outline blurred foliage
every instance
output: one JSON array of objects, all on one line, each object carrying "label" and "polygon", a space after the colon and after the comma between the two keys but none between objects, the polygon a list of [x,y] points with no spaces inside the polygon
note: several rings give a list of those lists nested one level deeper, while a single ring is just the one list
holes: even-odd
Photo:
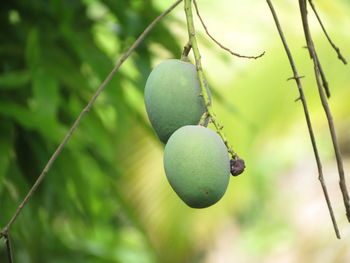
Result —
[{"label": "blurred foliage", "polygon": [[[162,166],[162,147],[149,126],[143,104],[143,86],[152,66],[163,59],[178,57],[187,38],[182,8],[178,9],[157,25],[133,55],[129,58],[87,115],[10,231],[13,242],[16,262],[26,263],[47,262],[126,262],[130,263],[229,262],[331,262],[338,263],[349,262],[348,248],[350,233],[339,246],[334,245],[332,229],[319,184],[301,106],[294,102],[298,92],[294,83],[284,81],[292,75],[265,1],[252,0],[243,5],[226,0],[213,6],[212,1],[200,1],[200,8],[210,31],[225,44],[238,52],[255,55],[265,49],[267,54],[260,60],[248,61],[230,57],[208,40],[198,26],[204,68],[213,89],[215,110],[237,152],[246,160],[247,168],[245,174],[231,181],[228,191],[219,203],[207,209],[197,210],[189,208],[180,201],[167,183]],[[121,55],[152,20],[173,1],[130,0],[49,0],[25,1],[15,0],[1,3],[0,15],[0,228],[6,224],[73,122]],[[296,1],[275,2],[281,15],[300,73],[307,76],[303,81],[322,156],[329,170],[335,170],[326,121],[315,90],[310,62],[302,47],[304,43]],[[349,159],[350,96],[349,69],[342,66],[325,40],[313,19],[312,28],[333,93],[331,102],[345,159]],[[318,3],[328,29],[349,60],[350,36],[348,32],[350,7],[348,1],[324,1]],[[338,216],[343,214],[341,197],[334,194],[337,190],[336,174],[330,172],[330,186]],[[0,262],[5,261],[5,249],[1,243]]]},{"label": "blurred foliage", "polygon": [[[46,1],[9,1],[1,4],[0,23],[1,30],[0,43],[0,123],[1,127],[0,168],[0,198],[1,210],[0,225],[4,226],[14,212],[18,204],[40,173],[48,159],[96,88],[112,69],[116,57],[120,56],[144,29],[161,12],[149,1],[50,0]],[[133,86],[137,96],[142,97],[144,83],[150,68],[150,58],[152,54],[147,45],[156,43],[173,54],[179,54],[180,47],[164,25],[160,23],[127,63],[135,70],[133,75],[120,72],[111,82],[108,89],[99,99],[94,108],[82,122],[80,127],[58,159],[49,175],[26,208],[11,232],[15,246],[15,257],[17,262],[155,262],[158,256],[145,231],[132,209],[118,192],[115,185],[122,171],[114,163],[124,155],[123,143],[136,123],[143,118],[139,108],[135,107],[135,101],[125,98],[125,87]],[[149,130],[148,124],[143,123],[144,129]],[[4,258],[3,250],[0,258]]]}]

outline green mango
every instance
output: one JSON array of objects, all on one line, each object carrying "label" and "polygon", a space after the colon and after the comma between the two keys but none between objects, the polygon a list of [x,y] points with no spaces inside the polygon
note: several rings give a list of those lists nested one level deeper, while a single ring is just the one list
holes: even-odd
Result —
[{"label": "green mango", "polygon": [[212,205],[222,198],[227,188],[230,176],[230,161],[226,146],[218,134],[212,130],[198,125],[197,126],[189,125],[181,128],[174,132],[168,141],[165,147],[164,158],[164,167],[167,178],[170,184],[179,197],[189,206],[195,208],[204,208]]},{"label": "green mango", "polygon": [[162,62],[153,69],[147,80],[144,93],[144,99],[147,113],[150,121],[156,133],[162,142],[166,143],[173,132],[179,128],[186,125],[197,125],[201,117],[206,110],[202,96],[200,96],[201,92],[200,84],[195,66],[188,62],[174,59],[170,59]]}]

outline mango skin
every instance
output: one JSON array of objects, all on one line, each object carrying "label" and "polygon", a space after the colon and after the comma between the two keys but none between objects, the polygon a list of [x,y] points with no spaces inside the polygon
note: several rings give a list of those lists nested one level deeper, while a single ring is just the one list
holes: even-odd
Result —
[{"label": "mango skin", "polygon": [[196,125],[205,111],[205,107],[203,99],[200,95],[201,89],[196,69],[193,64],[179,60],[171,59],[162,62],[153,69],[147,80],[144,93],[144,99],[147,113],[150,121],[161,142],[166,143],[173,132],[179,128],[186,125]]},{"label": "mango skin", "polygon": [[208,128],[197,125],[198,126],[189,125],[181,128],[172,134],[165,147],[164,158],[164,167],[167,178],[170,184],[179,197],[189,206],[193,208],[204,208],[212,205],[219,201],[226,191],[229,182],[230,174],[230,162],[227,149],[222,140],[217,133]]}]

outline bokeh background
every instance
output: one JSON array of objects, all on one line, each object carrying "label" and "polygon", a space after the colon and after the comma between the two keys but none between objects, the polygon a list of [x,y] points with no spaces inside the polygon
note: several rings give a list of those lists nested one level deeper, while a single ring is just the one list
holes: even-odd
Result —
[{"label": "bokeh background", "polygon": [[[286,80],[292,73],[266,2],[262,0],[239,1],[223,0],[219,1],[201,0],[197,2],[210,32],[225,45],[242,54],[253,55],[266,51],[266,55],[258,60],[239,59],[218,48],[206,35],[196,19],[203,66],[213,92],[214,109],[224,126],[224,131],[237,152],[246,160],[247,168],[244,174],[231,180],[227,192],[220,202],[209,208],[198,210],[187,207],[172,190],[165,177],[162,160],[164,146],[158,141],[148,122],[143,102],[143,88],[151,68],[164,59],[179,57],[188,37],[182,4],[159,23],[137,50],[126,62],[84,120],[11,230],[15,262],[28,263],[48,262],[57,263],[83,262],[172,263],[186,262],[223,263],[247,263],[264,262],[302,263],[306,262],[341,263],[350,262],[350,226],[347,222],[338,185],[337,171],[326,119],[316,89],[312,67],[305,45],[297,1],[274,1],[300,73],[306,77],[302,79],[324,166],[324,172],[343,239],[336,240],[317,175],[316,166],[300,102],[293,102],[298,96],[295,82]],[[171,4],[171,0],[53,0],[21,1],[1,2],[0,18],[0,227],[6,224],[74,120],[121,55],[152,20]],[[339,61],[324,36],[312,13],[310,13],[311,30],[332,91],[330,102],[343,155],[348,183],[350,183],[350,69]],[[350,61],[350,2],[346,0],[320,0],[315,2],[330,34],[346,58]],[[1,241],[0,262],[6,262],[5,246]]]}]

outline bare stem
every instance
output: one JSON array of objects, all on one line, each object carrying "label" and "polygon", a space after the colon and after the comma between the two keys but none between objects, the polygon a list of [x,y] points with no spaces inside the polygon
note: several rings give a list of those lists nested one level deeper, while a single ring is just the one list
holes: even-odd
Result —
[{"label": "bare stem", "polygon": [[89,102],[79,115],[60,144],[52,155],[34,184],[21,203],[13,216],[5,227],[1,232],[0,238],[7,235],[8,231],[19,215],[26,204],[34,193],[45,177],[53,164],[61,152],[72,135],[79,125],[84,116],[89,112],[97,98],[104,90],[115,74],[116,74],[123,63],[132,53],[136,49],[146,36],[161,19],[173,10],[176,6],[182,2],[182,0],[178,0],[161,14],[150,24],[146,28],[124,55],[122,56],[103,82],[99,87]]},{"label": "bare stem", "polygon": [[8,233],[0,233],[0,239],[3,238],[5,239],[6,250],[7,252],[8,263],[13,263],[13,256],[11,242],[10,237]]},{"label": "bare stem", "polygon": [[305,35],[306,40],[308,49],[314,64],[314,71],[317,85],[322,105],[324,109],[326,115],[331,136],[337,164],[339,176],[339,183],[343,198],[344,205],[346,210],[346,214],[349,222],[350,222],[350,201],[348,192],[346,184],[345,175],[343,165],[342,158],[337,139],[334,124],[333,119],[326,97],[322,88],[320,77],[319,65],[315,49],[308,24],[306,0],[299,0],[299,6],[303,24],[303,28]]},{"label": "bare stem", "polygon": [[204,115],[202,115],[200,120],[198,124],[202,126],[204,126],[206,122],[206,120],[207,120],[209,116],[208,117],[208,112],[207,111],[202,114]]},{"label": "bare stem", "polygon": [[338,56],[338,60],[339,59],[345,64],[347,64],[347,62],[345,58],[342,55],[339,48],[337,47],[331,39],[325,28],[319,15],[318,14],[317,10],[312,0],[308,0],[309,3],[318,20],[319,23],[328,41],[336,52]]},{"label": "bare stem", "polygon": [[316,141],[313,129],[309,112],[301,81],[301,76],[299,76],[295,63],[288,45],[278,18],[274,8],[271,1],[267,0],[267,3],[269,6],[279,34],[281,39],[294,75],[291,79],[295,79],[299,93],[299,97],[298,100],[301,100],[308,129],[310,138],[312,144],[313,150],[317,165],[318,171],[318,177],[322,187],[324,195],[328,208],[329,212],[333,225],[333,227],[337,237],[340,239],[340,235],[336,220],[334,214],[332,206],[324,179],[322,165],[318,150]]},{"label": "bare stem", "polygon": [[189,39],[191,43],[195,59],[196,67],[201,87],[202,96],[209,116],[216,129],[218,134],[220,135],[228,150],[228,151],[232,157],[237,160],[238,156],[233,149],[222,130],[223,126],[219,124],[218,120],[217,120],[213,110],[207,89],[207,82],[206,82],[201,63],[201,57],[197,43],[192,11],[191,0],[184,0],[185,5],[185,9]]},{"label": "bare stem", "polygon": [[317,62],[320,75],[322,81],[322,85],[326,93],[327,98],[330,98],[331,95],[327,79],[326,80],[326,76],[324,72],[321,64],[316,52],[315,51],[316,61]]},{"label": "bare stem", "polygon": [[[318,70],[322,80],[322,86],[323,86],[327,96],[329,98],[331,94],[330,93],[329,86],[325,75],[319,59],[317,55],[317,53],[315,49],[314,51],[314,56],[312,53],[308,47],[310,45],[310,41],[309,37],[306,36],[306,32],[305,35],[307,43],[306,49],[307,47],[309,52],[310,58],[312,58],[314,61],[314,63],[317,63]],[[302,21],[304,29],[306,26],[309,31],[309,29],[307,23],[304,19]],[[304,1],[305,5],[305,11],[307,15],[306,2],[306,1]],[[315,59],[312,57],[315,56]]]},{"label": "bare stem", "polygon": [[200,14],[196,0],[193,0],[194,5],[195,7],[196,13],[207,35],[221,48],[228,52],[232,55],[242,58],[255,59],[257,59],[261,57],[265,54],[265,51],[260,54],[261,55],[255,56],[251,56],[241,55],[237,53],[232,51],[228,48],[223,45],[212,36],[209,32]]}]

